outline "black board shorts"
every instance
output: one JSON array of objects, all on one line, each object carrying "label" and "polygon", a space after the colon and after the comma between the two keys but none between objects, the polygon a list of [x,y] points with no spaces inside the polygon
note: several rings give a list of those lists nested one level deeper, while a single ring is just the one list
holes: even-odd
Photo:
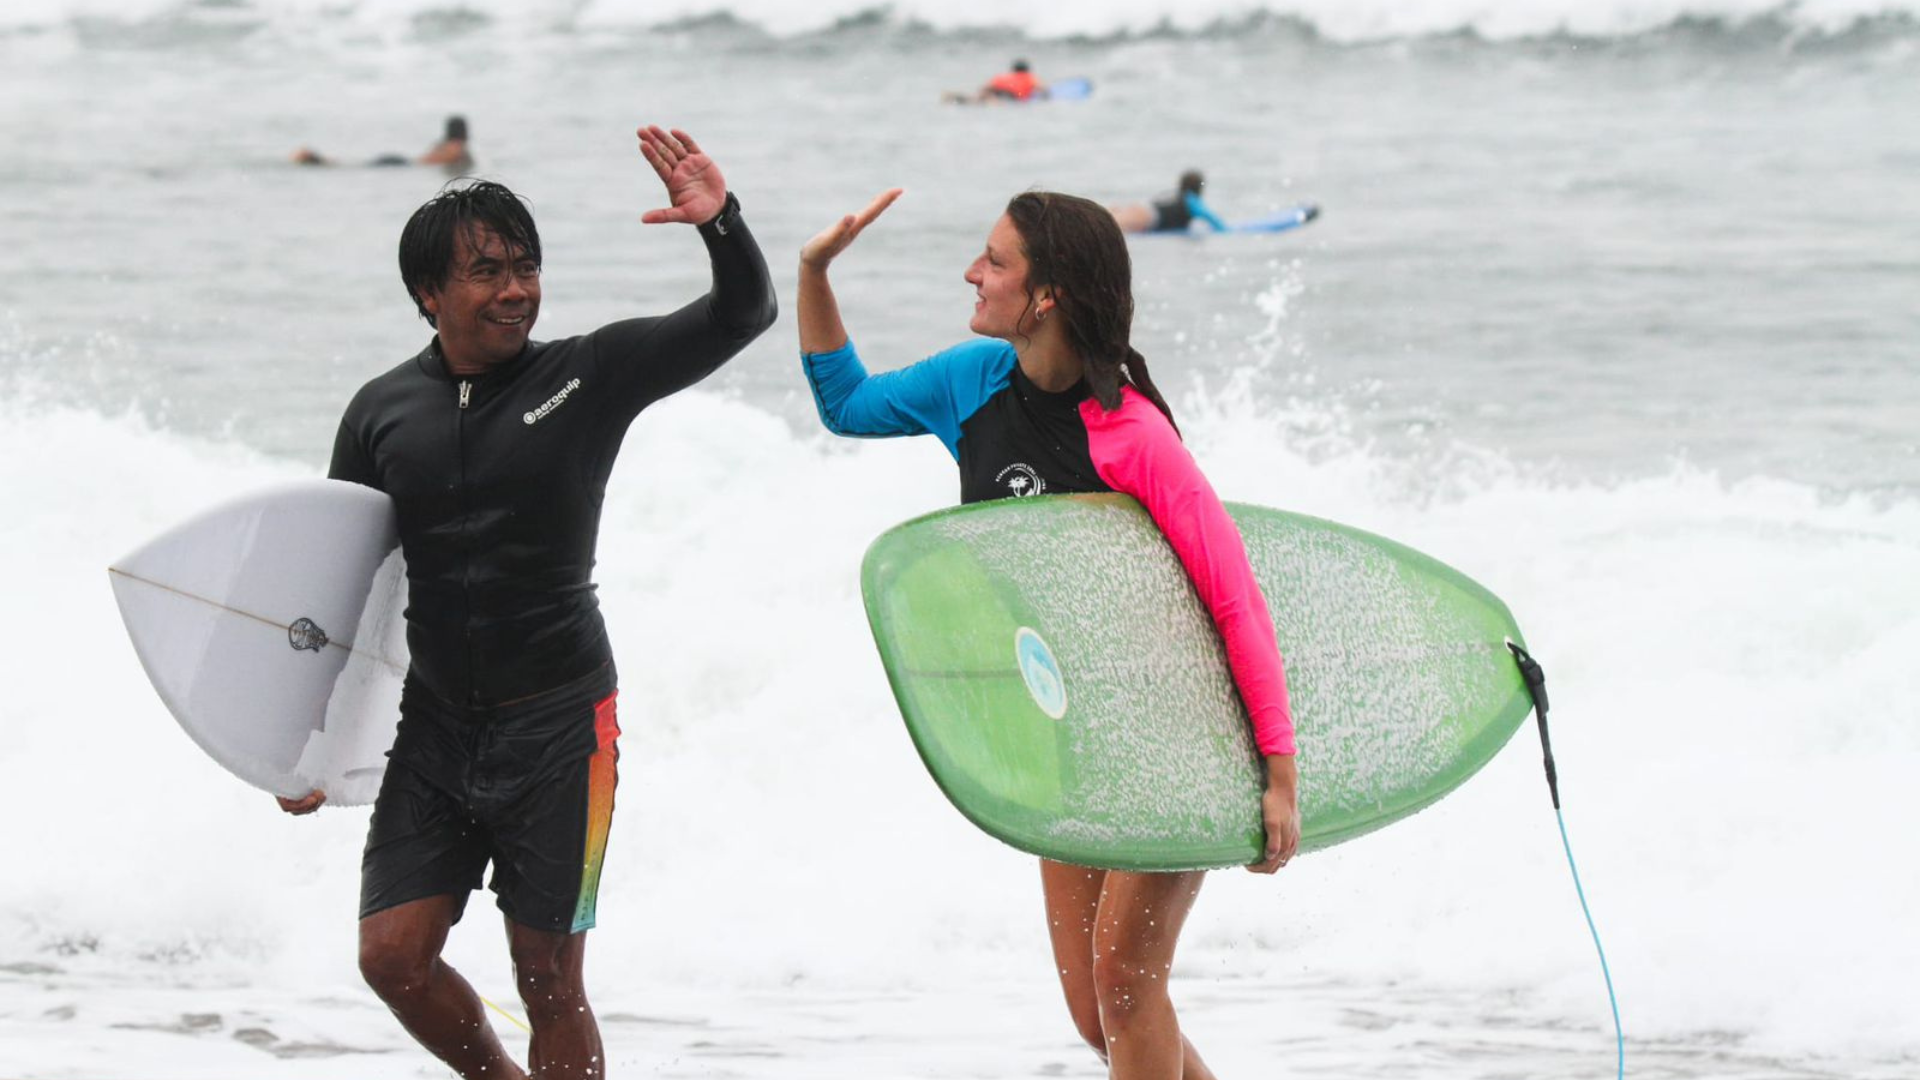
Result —
[{"label": "black board shorts", "polygon": [[595,926],[597,895],[617,788],[617,691],[597,700],[551,702],[507,716],[475,719],[421,694],[409,693],[403,703],[400,729],[374,807],[362,863],[360,918],[429,896],[453,895],[456,923],[490,862],[498,908],[514,923],[537,930],[578,933]]}]

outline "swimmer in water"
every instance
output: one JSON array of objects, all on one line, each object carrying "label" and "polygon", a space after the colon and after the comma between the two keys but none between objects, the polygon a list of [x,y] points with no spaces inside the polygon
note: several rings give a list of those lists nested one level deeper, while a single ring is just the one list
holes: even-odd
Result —
[{"label": "swimmer in water", "polygon": [[[419,157],[411,158],[397,154],[381,155],[367,162],[369,166],[380,167],[410,165],[426,165],[439,166],[451,175],[460,175],[470,171],[475,163],[468,148],[469,135],[467,123],[463,115],[448,116],[441,140]],[[324,166],[338,164],[310,148],[302,147],[293,154],[292,159],[297,165]]]},{"label": "swimmer in water", "polygon": [[1148,204],[1132,204],[1109,206],[1110,211],[1122,230],[1129,233],[1186,231],[1195,220],[1205,221],[1215,232],[1228,232],[1229,226],[1206,205],[1201,195],[1205,183],[1203,174],[1197,170],[1188,170],[1180,175],[1177,190],[1165,199]]},{"label": "swimmer in water", "polygon": [[972,94],[951,91],[943,94],[943,101],[956,104],[1023,102],[1044,99],[1047,95],[1047,87],[1032,73],[1027,60],[1015,59],[1008,70],[994,77]]}]

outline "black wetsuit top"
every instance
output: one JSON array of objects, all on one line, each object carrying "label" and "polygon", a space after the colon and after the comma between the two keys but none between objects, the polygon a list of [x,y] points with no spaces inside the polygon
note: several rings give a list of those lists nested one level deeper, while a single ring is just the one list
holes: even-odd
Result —
[{"label": "black wetsuit top", "polygon": [[700,228],[712,261],[713,287],[707,295],[669,315],[618,321],[581,337],[529,344],[520,356],[482,375],[461,379],[448,373],[436,339],[422,353],[366,384],[353,398],[340,424],[328,475],[379,489],[393,497],[408,574],[409,694],[423,690],[457,709],[488,710],[521,702],[544,708],[556,697],[594,699],[610,692],[614,679],[610,648],[591,579],[601,509],[607,480],[629,424],[645,406],[703,379],[772,324],[777,307],[767,265],[736,210]]},{"label": "black wetsuit top", "polygon": [[822,419],[831,432],[858,437],[935,433],[959,464],[962,503],[1045,494],[1113,491],[1094,466],[1086,423],[1079,410],[1091,392],[1084,380],[1058,393],[1039,389],[1020,368],[1015,348],[1000,339],[978,338],[950,347],[910,367],[870,377],[850,341],[835,350],[804,354],[803,365]]},{"label": "black wetsuit top", "polygon": [[1193,219],[1193,215],[1185,200],[1184,193],[1176,192],[1168,199],[1150,204],[1157,215],[1151,231],[1176,231],[1188,229]]},{"label": "black wetsuit top", "polygon": [[963,505],[1002,498],[1047,494],[1106,492],[1113,490],[1097,473],[1090,454],[1087,429],[1078,408],[1091,392],[1084,379],[1063,392],[1046,392],[1030,381],[1016,363],[1007,370],[1007,385],[994,393],[962,422],[957,456]]}]

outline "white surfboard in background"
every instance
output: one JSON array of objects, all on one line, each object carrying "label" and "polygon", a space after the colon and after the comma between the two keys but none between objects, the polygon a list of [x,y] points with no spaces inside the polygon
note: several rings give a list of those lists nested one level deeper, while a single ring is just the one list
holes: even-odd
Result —
[{"label": "white surfboard in background", "polygon": [[397,720],[401,684],[408,664],[403,622],[407,582],[390,498],[367,487],[338,481],[312,480],[278,485],[205,510],[135,550],[108,568],[116,599],[137,655],[164,704],[201,749],[241,779],[278,795],[296,798],[318,788],[334,806],[370,803],[376,795]]}]

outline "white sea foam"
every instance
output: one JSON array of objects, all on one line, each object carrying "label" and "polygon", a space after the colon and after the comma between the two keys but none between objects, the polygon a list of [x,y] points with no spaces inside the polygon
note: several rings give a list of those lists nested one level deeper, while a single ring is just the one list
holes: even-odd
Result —
[{"label": "white sea foam", "polygon": [[[1556,486],[1501,469],[1444,497],[1411,497],[1392,469],[1357,450],[1311,461],[1286,449],[1270,419],[1241,403],[1186,410],[1195,451],[1224,494],[1346,521],[1409,542],[1473,575],[1508,600],[1548,669],[1567,818],[1634,1036],[1730,1031],[1782,1053],[1897,1054],[1920,1043],[1913,1011],[1920,881],[1904,856],[1920,742],[1911,704],[1920,689],[1920,505],[1824,500],[1803,486],[1759,480],[1730,485],[1692,471],[1612,486]],[[858,445],[826,441],[746,404],[695,391],[651,410],[631,435],[605,509],[599,580],[623,675],[623,779],[595,946],[594,979],[612,996],[641,986],[743,996],[800,983],[827,994],[949,988],[968,979],[1048,978],[1032,861],[977,834],[937,795],[900,727],[861,615],[856,570],[866,542],[887,525],[951,500],[951,464],[932,440]],[[356,1001],[351,925],[364,811],[339,810],[291,820],[206,760],[164,715],[119,630],[103,568],[114,556],[200,505],[314,468],[67,407],[0,405],[0,485],[11,507],[0,554],[16,570],[0,635],[5,667],[0,778],[8,821],[0,852],[0,962],[50,966],[81,1001],[87,971],[112,980],[298,986]],[[1506,994],[1598,1033],[1606,1024],[1604,993],[1563,862],[1530,728],[1467,787],[1411,821],[1297,864],[1275,879],[1217,873],[1189,928],[1181,967],[1192,986],[1219,976],[1429,985],[1457,994],[1464,1011]],[[504,995],[499,933],[483,896],[454,940],[455,959]]]}]

